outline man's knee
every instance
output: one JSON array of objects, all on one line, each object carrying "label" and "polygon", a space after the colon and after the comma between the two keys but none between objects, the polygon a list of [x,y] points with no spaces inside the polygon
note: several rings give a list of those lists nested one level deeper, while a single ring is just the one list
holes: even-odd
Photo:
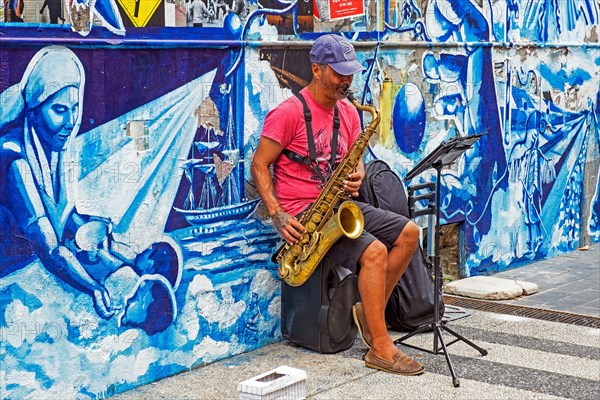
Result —
[{"label": "man's knee", "polygon": [[416,246],[418,242],[420,234],[420,229],[413,221],[409,221],[403,230],[400,235],[405,243],[413,244]]},{"label": "man's knee", "polygon": [[413,221],[409,221],[400,234],[396,240],[395,245],[399,247],[404,251],[412,255],[418,246],[420,234],[420,229]]},{"label": "man's knee", "polygon": [[375,240],[368,245],[363,252],[359,259],[359,263],[363,266],[368,265],[385,265],[387,259],[388,251],[386,247],[381,241]]}]

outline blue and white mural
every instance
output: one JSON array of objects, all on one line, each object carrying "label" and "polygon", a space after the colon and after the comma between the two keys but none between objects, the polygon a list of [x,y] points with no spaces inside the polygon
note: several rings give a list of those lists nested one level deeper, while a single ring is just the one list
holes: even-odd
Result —
[{"label": "blue and white mural", "polygon": [[[594,236],[595,200],[581,206],[585,161],[598,158],[597,98],[598,94],[598,52],[565,47],[548,52],[536,51],[537,58],[526,57],[531,50],[494,49],[490,44],[499,35],[493,32],[493,6],[461,1],[429,1],[426,10],[419,10],[414,3],[406,1],[401,8],[403,17],[398,19],[397,5],[389,9],[393,32],[411,33],[415,39],[431,41],[433,50],[389,51],[379,56],[387,66],[380,67],[381,105],[384,116],[380,143],[372,149],[375,157],[391,160],[398,170],[406,172],[444,140],[459,136],[484,134],[455,166],[443,172],[442,214],[443,222],[461,222],[466,248],[466,259],[462,271],[464,275],[489,273],[536,258],[542,258],[577,248],[580,236],[582,207],[590,207],[589,233]],[[597,34],[599,4],[591,2],[577,2],[588,11],[583,15],[577,7],[569,20],[585,19],[586,24],[569,24],[563,32],[576,30],[580,39]],[[448,46],[435,50],[435,42],[462,44],[458,47]],[[434,180],[433,170],[416,181]],[[509,22],[519,22],[518,13],[514,12]],[[586,61],[585,54],[594,55],[594,63]],[[385,112],[391,112],[391,122],[385,120]],[[511,23],[504,27],[512,36]],[[564,10],[562,19],[570,15]],[[588,155],[588,147],[596,150]]]},{"label": "blue and white mural", "polygon": [[[443,140],[458,136],[485,134],[460,161],[457,167],[444,171],[443,182],[445,192],[442,204],[444,222],[462,222],[466,251],[463,275],[482,274],[577,248],[583,222],[589,235],[596,239],[597,200],[582,200],[582,192],[585,162],[598,158],[598,9],[598,2],[561,2],[561,11],[551,18],[565,22],[552,37],[519,36],[518,26],[524,20],[517,10],[558,6],[547,2],[508,2],[504,13],[498,13],[498,2],[430,1],[421,9],[412,1],[390,2],[386,9],[386,27],[392,36],[409,34],[416,40],[432,42],[432,50],[396,50],[377,54],[364,62],[376,69],[374,81],[366,83],[380,87],[380,107],[383,112],[380,143],[372,149],[373,155],[391,161],[399,171],[406,172]],[[503,48],[495,49],[492,42],[506,37],[544,43],[561,40],[597,43],[593,49],[563,46],[549,51]],[[590,222],[579,221],[583,207],[589,207]],[[539,27],[549,32],[548,22],[540,19]],[[459,45],[435,48],[436,42]],[[432,180],[433,176],[423,176],[420,180]],[[586,63],[586,55],[594,60]]]},{"label": "blue and white mural", "polygon": [[[403,176],[444,140],[477,134],[483,135],[455,164],[442,171],[442,222],[460,224],[464,250],[462,276],[486,274],[575,249],[583,237],[600,242],[600,185],[597,168],[600,148],[600,92],[599,3],[595,0],[550,1],[538,0],[387,0],[366,2],[366,15],[347,20],[327,21],[314,18],[315,3],[283,0],[204,2],[203,22],[191,18],[191,0],[132,2],[117,0],[79,0],[61,1],[64,23],[47,22],[42,3],[31,0],[17,23],[5,6],[0,30],[8,46],[0,45],[0,365],[0,393],[7,398],[48,397],[100,398],[279,340],[280,283],[270,257],[280,240],[260,204],[248,170],[266,112],[310,81],[310,67],[296,61],[306,59],[311,39],[326,31],[336,31],[356,42],[366,42],[357,55],[367,69],[354,79],[354,92],[362,102],[373,104],[381,110],[379,134],[368,150],[367,158],[383,158]],[[411,183],[435,180],[434,170],[415,177]]]},{"label": "blue and white mural", "polygon": [[[186,83],[156,97],[116,117],[97,114],[102,124],[86,113],[91,88],[109,92],[111,84],[88,76],[100,70],[87,62],[100,59],[88,50],[81,58],[66,47],[49,46],[33,54],[19,81],[2,91],[1,182],[0,311],[3,351],[3,381],[2,393],[10,397],[45,396],[103,396],[231,354],[244,351],[278,339],[278,280],[268,261],[276,235],[252,216],[258,201],[244,200],[244,156],[237,136],[233,81],[219,81],[219,60],[188,68],[198,76]],[[193,169],[205,173],[196,189]],[[64,380],[60,371],[77,371],[72,380]],[[210,203],[196,204],[195,199],[212,198]],[[157,64],[161,57],[149,56]]]}]

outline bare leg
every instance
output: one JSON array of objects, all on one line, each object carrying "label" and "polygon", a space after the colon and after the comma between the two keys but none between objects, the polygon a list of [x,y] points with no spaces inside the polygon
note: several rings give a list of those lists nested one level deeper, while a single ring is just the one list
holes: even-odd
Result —
[{"label": "bare leg", "polygon": [[398,350],[389,336],[385,322],[385,307],[387,279],[387,249],[380,241],[373,241],[365,250],[359,259],[361,268],[358,279],[358,285],[364,312],[365,318],[371,337],[371,349],[380,356],[388,360],[393,360],[393,356]]},{"label": "bare leg", "polygon": [[385,306],[393,288],[406,268],[418,243],[418,229],[414,223],[409,222],[398,238],[389,252],[383,243],[376,241],[372,242],[365,250],[359,259],[361,267],[358,279],[358,284],[366,322],[371,336],[372,351],[378,355],[388,360],[393,360],[393,356],[399,352],[388,333],[385,321]]}]

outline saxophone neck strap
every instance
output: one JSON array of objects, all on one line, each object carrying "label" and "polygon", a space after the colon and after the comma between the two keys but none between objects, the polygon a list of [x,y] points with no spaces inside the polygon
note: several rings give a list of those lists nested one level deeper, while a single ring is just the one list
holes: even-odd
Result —
[{"label": "saxophone neck strap", "polygon": [[[318,164],[316,157],[316,152],[312,127],[312,115],[304,97],[299,92],[295,95],[301,102],[303,106],[303,112],[306,128],[309,152],[309,157],[304,157],[288,149],[282,150],[283,154],[291,160],[311,166],[322,182],[327,181],[323,176]],[[335,168],[337,146],[340,124],[338,108],[336,103],[334,106],[333,127],[331,156],[330,161],[332,171]]]}]

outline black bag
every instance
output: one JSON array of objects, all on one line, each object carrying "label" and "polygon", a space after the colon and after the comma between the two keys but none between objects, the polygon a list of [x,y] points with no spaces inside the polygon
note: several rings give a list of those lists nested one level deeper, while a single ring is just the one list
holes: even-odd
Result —
[{"label": "black bag", "polygon": [[[432,323],[434,318],[434,296],[436,292],[439,297],[439,314],[441,318],[445,309],[442,299],[441,291],[436,290],[432,273],[432,265],[424,254],[421,245],[415,252],[404,274],[394,289],[386,306],[385,317],[387,324],[395,330],[402,331],[412,331],[423,325]],[[365,179],[359,191],[358,201],[368,203],[376,207],[392,211],[410,218],[407,198],[404,184],[395,172],[391,170],[388,164],[381,160],[375,160],[365,165]]]},{"label": "black bag", "polygon": [[401,180],[395,172],[391,170],[388,164],[382,160],[374,160],[365,165],[365,178],[360,188],[358,200],[372,205],[375,207],[391,211],[404,216],[409,217],[409,211],[407,198],[404,186]]},{"label": "black bag", "polygon": [[299,345],[304,346],[322,353],[334,353],[348,349],[354,342],[358,330],[352,318],[352,305],[358,302],[357,276],[346,268],[325,260],[318,265],[313,273],[303,285],[296,287],[289,286],[282,281],[281,286],[281,331],[284,338]]}]

